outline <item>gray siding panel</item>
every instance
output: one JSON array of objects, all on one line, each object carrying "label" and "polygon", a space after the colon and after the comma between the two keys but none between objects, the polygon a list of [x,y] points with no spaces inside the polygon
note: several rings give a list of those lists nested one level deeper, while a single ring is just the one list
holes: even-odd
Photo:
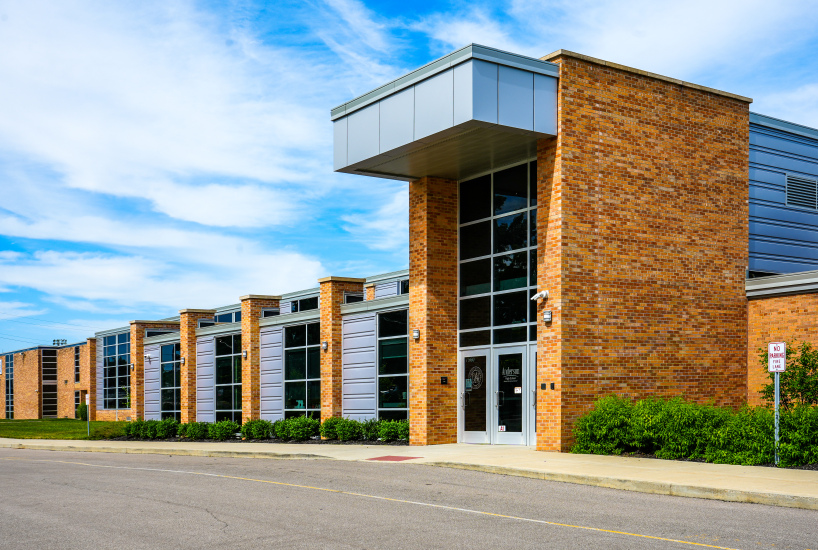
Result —
[{"label": "gray siding panel", "polygon": [[96,401],[96,410],[103,410],[104,404],[104,391],[103,382],[104,378],[103,374],[104,362],[104,338],[96,338],[96,393],[95,397]]},{"label": "gray siding panel", "polygon": [[280,315],[287,314],[291,313],[292,310],[291,305],[291,301],[280,302]]},{"label": "gray siding panel", "polygon": [[380,102],[380,153],[394,149],[412,142],[414,134],[414,88],[410,87],[385,99]]},{"label": "gray siding panel", "polygon": [[343,384],[342,396],[343,416],[359,420],[368,420],[376,417],[377,411],[377,400],[376,333],[376,314],[369,312],[347,316],[342,320],[343,349],[342,358],[343,372],[342,376]]},{"label": "gray siding panel", "polygon": [[144,350],[144,420],[161,420],[160,383],[160,352],[161,344],[145,345]]},{"label": "gray siding panel", "polygon": [[779,273],[789,273],[818,269],[818,210],[786,205],[787,175],[814,178],[818,177],[818,140],[780,128],[752,122],[750,126],[749,215],[749,270]]},{"label": "gray siding panel", "polygon": [[348,118],[348,129],[347,154],[348,162],[352,164],[379,154],[379,102],[351,114]]},{"label": "gray siding panel", "polygon": [[260,337],[260,415],[262,419],[272,421],[283,419],[283,327],[277,327],[261,328]]},{"label": "gray siding panel", "polygon": [[197,339],[197,379],[196,383],[197,387],[196,405],[197,415],[197,421],[202,422],[215,422],[215,337],[211,336],[203,337]]},{"label": "gray siding panel", "polygon": [[348,143],[347,139],[348,125],[348,118],[342,118],[333,122],[334,156],[334,171],[348,165],[347,158],[347,151]]},{"label": "gray siding panel", "polygon": [[375,289],[375,299],[381,298],[389,296],[393,296],[397,295],[398,287],[398,283],[393,281],[388,283],[376,284]]},{"label": "gray siding panel", "polygon": [[537,74],[534,74],[534,131],[543,133],[552,134],[557,134],[557,107],[558,79]]},{"label": "gray siding panel", "polygon": [[501,125],[530,130],[534,130],[534,86],[533,73],[500,65],[499,70],[498,95],[498,120]]},{"label": "gray siding panel", "polygon": [[[450,69],[421,82],[415,86],[415,116],[414,139],[418,140],[449,128],[453,127],[453,70]],[[361,160],[368,157],[361,157]]]}]

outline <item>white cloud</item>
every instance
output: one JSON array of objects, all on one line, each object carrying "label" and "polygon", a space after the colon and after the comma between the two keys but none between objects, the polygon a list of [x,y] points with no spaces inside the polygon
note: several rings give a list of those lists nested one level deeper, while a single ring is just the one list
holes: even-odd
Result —
[{"label": "white cloud", "polygon": [[408,235],[408,189],[404,186],[401,190],[393,194],[378,210],[364,214],[345,215],[341,218],[347,223],[343,228],[368,247],[377,250],[406,251]]},{"label": "white cloud", "polygon": [[43,314],[46,310],[38,307],[34,304],[17,301],[0,301],[0,321]]},{"label": "white cloud", "polygon": [[753,110],[761,113],[815,128],[818,128],[818,82],[801,86],[791,90],[768,94],[756,99]]}]

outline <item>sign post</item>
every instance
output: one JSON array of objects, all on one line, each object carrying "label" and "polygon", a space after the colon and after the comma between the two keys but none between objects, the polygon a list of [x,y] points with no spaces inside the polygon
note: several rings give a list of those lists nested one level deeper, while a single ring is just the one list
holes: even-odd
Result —
[{"label": "sign post", "polygon": [[87,426],[87,433],[89,440],[90,438],[90,395],[88,392],[85,397],[86,410]]},{"label": "sign post", "polygon": [[775,447],[775,463],[777,467],[779,463],[779,418],[780,384],[779,377],[781,373],[786,371],[786,342],[772,342],[768,344],[768,371],[774,373],[774,387],[775,395],[774,399]]}]

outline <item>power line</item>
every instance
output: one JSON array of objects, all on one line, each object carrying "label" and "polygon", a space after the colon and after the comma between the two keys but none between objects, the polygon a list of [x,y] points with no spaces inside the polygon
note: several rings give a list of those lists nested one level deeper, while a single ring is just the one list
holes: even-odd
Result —
[{"label": "power line", "polygon": [[[103,328],[94,326],[57,322],[35,317],[31,317],[31,319],[35,319],[42,322],[55,325],[60,325],[70,327],[79,327],[87,329],[104,330]],[[25,324],[41,326],[47,326],[40,323],[33,322],[29,322],[19,319],[21,317],[28,317],[26,316],[17,316],[13,317],[0,317],[0,321],[6,321]]]}]

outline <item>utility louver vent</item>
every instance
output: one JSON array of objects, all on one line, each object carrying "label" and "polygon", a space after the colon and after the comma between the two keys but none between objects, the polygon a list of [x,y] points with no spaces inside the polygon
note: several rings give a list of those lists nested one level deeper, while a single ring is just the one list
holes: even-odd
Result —
[{"label": "utility louver vent", "polygon": [[818,180],[788,175],[787,180],[786,200],[788,205],[791,205],[813,209],[818,209]]}]

